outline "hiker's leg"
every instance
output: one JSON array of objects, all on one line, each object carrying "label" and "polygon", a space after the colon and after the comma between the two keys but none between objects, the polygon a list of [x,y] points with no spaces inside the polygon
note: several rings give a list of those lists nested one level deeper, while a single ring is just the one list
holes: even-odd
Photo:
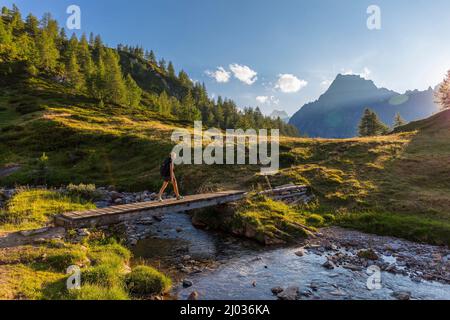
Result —
[{"label": "hiker's leg", "polygon": [[180,197],[177,181],[175,177],[172,181],[172,183],[176,197],[178,198]]},{"label": "hiker's leg", "polygon": [[160,199],[161,198],[169,183],[170,182],[164,181],[161,189],[160,190],[159,194],[158,195],[158,199]]}]

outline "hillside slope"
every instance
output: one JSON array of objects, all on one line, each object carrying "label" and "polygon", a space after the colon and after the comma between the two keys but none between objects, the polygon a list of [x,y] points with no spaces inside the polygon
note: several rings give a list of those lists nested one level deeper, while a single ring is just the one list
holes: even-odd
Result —
[{"label": "hillside slope", "polygon": [[[447,178],[450,172],[450,111],[445,111],[429,119],[410,124],[400,129],[398,133],[383,137],[343,139],[313,139],[281,137],[281,171],[270,179],[273,186],[288,183],[309,184],[318,198],[318,205],[307,209],[320,214],[333,214],[339,224],[377,233],[401,236],[411,239],[439,243],[450,243],[450,183]],[[97,103],[83,96],[74,95],[63,86],[40,78],[31,78],[19,84],[4,86],[0,96],[0,170],[7,174],[0,174],[0,185],[46,184],[52,186],[71,183],[94,183],[100,186],[112,185],[123,190],[157,190],[160,184],[159,165],[173,147],[170,137],[175,128],[188,127],[189,123],[155,113],[143,107],[132,109],[107,104],[100,109]],[[210,190],[237,188],[267,188],[265,179],[259,175],[259,166],[236,165],[232,166],[183,165],[176,169],[183,192],[189,194]],[[45,166],[38,160],[44,152],[50,158]]]},{"label": "hillside slope", "polygon": [[434,92],[431,88],[425,91],[409,91],[404,94],[400,94],[383,88],[377,88],[373,82],[354,75],[338,75],[330,87],[317,101],[305,105],[290,119],[290,124],[295,125],[302,134],[306,134],[311,137],[336,138],[347,138],[359,135],[357,129],[365,108],[370,108],[376,112],[384,123],[391,126],[397,112],[407,121],[412,121],[425,118],[437,112],[438,108],[434,101]]}]

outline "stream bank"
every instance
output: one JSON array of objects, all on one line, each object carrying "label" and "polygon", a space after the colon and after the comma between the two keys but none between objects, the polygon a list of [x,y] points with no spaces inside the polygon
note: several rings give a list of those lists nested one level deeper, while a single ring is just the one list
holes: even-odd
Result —
[{"label": "stream bank", "polygon": [[[414,243],[390,237],[383,237],[337,228],[322,229],[316,238],[310,239],[299,245],[287,247],[264,247],[254,242],[213,231],[200,230],[193,226],[189,214],[168,214],[163,216],[128,226],[128,232],[133,235],[135,260],[140,262],[145,261],[160,268],[170,274],[174,279],[176,284],[172,293],[177,299],[188,299],[194,293],[200,299],[230,299],[234,300],[251,299],[390,299],[441,299],[450,300],[449,264],[450,252],[448,248]],[[369,266],[376,266],[380,269],[381,290],[368,290],[367,283],[370,276],[367,272]]]}]

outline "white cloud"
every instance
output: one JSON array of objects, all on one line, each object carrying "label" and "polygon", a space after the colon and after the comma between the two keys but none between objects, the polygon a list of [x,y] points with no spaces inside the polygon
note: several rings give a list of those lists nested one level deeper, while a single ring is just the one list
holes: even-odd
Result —
[{"label": "white cloud", "polygon": [[221,83],[225,83],[229,82],[231,75],[231,73],[226,70],[222,67],[218,67],[216,71],[206,71],[205,73],[212,78],[215,79],[216,82]]},{"label": "white cloud", "polygon": [[267,102],[268,102],[270,97],[266,96],[257,96],[256,99],[258,102],[263,104]]},{"label": "white cloud", "polygon": [[369,78],[372,73],[372,72],[369,68],[365,67],[361,73],[357,73],[353,72],[354,71],[350,69],[344,70],[343,70],[342,74],[345,75],[357,75],[365,79],[369,79]]},{"label": "white cloud", "polygon": [[264,104],[269,104],[278,105],[279,103],[279,99],[278,99],[274,96],[257,96],[256,99],[259,103]]},{"label": "white cloud", "polygon": [[276,85],[275,88],[278,89],[284,93],[294,93],[299,91],[303,88],[307,86],[308,82],[304,80],[300,79],[295,76],[291,74],[281,74],[278,76],[278,80]]},{"label": "white cloud", "polygon": [[248,66],[236,64],[231,64],[229,67],[233,73],[234,77],[248,85],[251,85],[256,82],[258,78],[257,76],[257,72],[248,67]]}]

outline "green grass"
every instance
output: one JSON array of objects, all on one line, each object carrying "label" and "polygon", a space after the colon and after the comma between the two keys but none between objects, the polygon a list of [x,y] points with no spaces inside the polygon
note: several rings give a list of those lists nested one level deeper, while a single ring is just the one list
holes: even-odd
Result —
[{"label": "green grass", "polygon": [[96,206],[89,202],[80,199],[76,197],[72,197],[66,196],[56,191],[41,189],[25,189],[19,191],[8,203],[6,209],[0,212],[0,230],[7,231],[30,229],[42,227],[50,223],[55,215],[66,212],[92,209]]},{"label": "green grass", "polygon": [[84,284],[81,289],[77,290],[71,290],[67,298],[70,300],[95,300],[93,301],[100,300],[129,300],[130,298],[128,294],[125,289],[116,286],[112,287],[106,287],[98,285],[92,284]]},{"label": "green grass", "polygon": [[[230,212],[218,212],[214,209],[205,210],[195,213],[195,219],[204,222],[209,226],[216,229],[220,229],[238,235],[253,239],[264,244],[272,244],[281,242],[294,242],[305,238],[312,231],[314,231],[314,226],[308,223],[310,216],[308,212],[303,211],[299,208],[289,206],[282,202],[272,200],[262,196],[252,196],[240,202]],[[316,223],[315,226],[320,226]]]},{"label": "green grass", "polygon": [[157,295],[165,293],[171,288],[172,283],[171,279],[161,273],[153,268],[148,266],[137,266],[133,268],[132,273],[127,274],[125,280],[128,288],[133,294],[145,296],[146,295]]},{"label": "green grass", "polygon": [[437,244],[438,245],[450,245],[450,225],[449,221],[433,218],[429,218],[420,214],[412,215],[393,213],[366,212],[364,213],[355,213],[345,214],[338,217],[336,222],[341,226],[355,229],[376,234],[390,236],[394,235],[401,238],[409,239],[413,241]]},{"label": "green grass", "polygon": [[[125,270],[131,256],[130,251],[113,240],[107,240],[102,243],[89,241],[84,244],[70,244],[59,241],[51,241],[38,246],[22,246],[0,250],[0,299],[57,300],[125,300],[158,294],[163,294],[171,288],[171,279],[152,268],[142,266],[134,268],[132,273],[127,275]],[[66,269],[73,264],[81,267],[81,290],[75,289],[67,290],[66,285],[67,276]]]}]

